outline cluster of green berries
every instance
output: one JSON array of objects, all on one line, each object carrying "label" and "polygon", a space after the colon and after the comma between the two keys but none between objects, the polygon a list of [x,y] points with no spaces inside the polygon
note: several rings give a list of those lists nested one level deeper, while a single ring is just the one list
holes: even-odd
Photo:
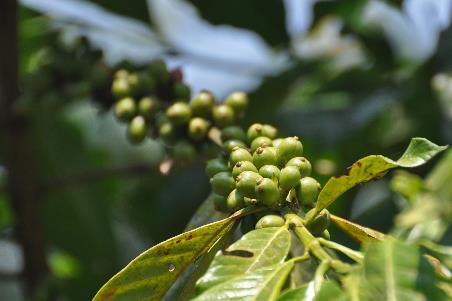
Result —
[{"label": "cluster of green berries", "polygon": [[[308,209],[314,207],[321,186],[314,178],[310,177],[312,169],[311,164],[303,155],[303,145],[298,137],[277,138],[277,128],[270,125],[257,123],[250,126],[246,132],[235,126],[223,128],[221,136],[223,142],[224,156],[208,161],[206,168],[206,173],[210,178],[213,194],[213,200],[217,209],[221,211],[232,212],[251,205],[264,205],[270,210],[277,210],[284,206],[294,206]],[[258,223],[259,227],[267,224],[267,218]]]}]

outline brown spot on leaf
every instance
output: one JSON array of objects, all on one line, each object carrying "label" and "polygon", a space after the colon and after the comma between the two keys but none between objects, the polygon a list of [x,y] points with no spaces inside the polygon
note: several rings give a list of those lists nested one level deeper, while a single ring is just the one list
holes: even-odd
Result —
[{"label": "brown spot on leaf", "polygon": [[224,250],[223,253],[225,255],[232,256],[245,257],[249,258],[254,256],[255,255],[251,252],[246,250],[236,250],[230,251]]},{"label": "brown spot on leaf", "polygon": [[114,288],[112,289],[110,289],[103,292],[99,295],[99,300],[108,300],[115,295],[116,289]]},{"label": "brown spot on leaf", "polygon": [[193,236],[191,233],[187,238],[186,236],[186,240],[190,240],[194,237]]},{"label": "brown spot on leaf", "polygon": [[180,239],[176,241],[176,245],[177,244],[181,242],[181,239]]}]

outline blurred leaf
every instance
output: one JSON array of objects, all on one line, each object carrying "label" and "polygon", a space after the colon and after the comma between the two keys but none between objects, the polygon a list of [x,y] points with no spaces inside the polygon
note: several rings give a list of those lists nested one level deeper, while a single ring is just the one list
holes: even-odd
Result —
[{"label": "blurred leaf", "polygon": [[62,252],[53,252],[48,259],[50,268],[52,272],[56,277],[61,278],[72,278],[79,273],[80,267],[78,261],[73,257],[69,255]]},{"label": "blurred leaf", "polygon": [[396,172],[394,176],[391,180],[391,189],[396,192],[402,195],[409,200],[413,200],[414,197],[421,192],[424,187],[423,179],[414,174],[401,170]]},{"label": "blurred leaf", "polygon": [[144,252],[127,265],[124,269],[110,279],[98,292],[94,298],[93,301],[118,300],[160,300],[165,293],[186,268],[213,246],[216,241],[229,231],[236,219],[241,215],[240,211],[230,217],[222,220],[193,230],[179,235],[161,243]]},{"label": "blurred leaf", "polygon": [[385,238],[384,234],[375,230],[362,226],[341,218],[332,214],[330,216],[331,220],[336,226],[360,243],[362,243],[381,240]]},{"label": "blurred leaf", "polygon": [[303,285],[294,289],[289,290],[284,292],[276,301],[297,301],[301,300],[306,301],[337,301],[348,300],[343,292],[337,284],[332,281],[323,281],[320,286],[318,293],[316,294],[314,290],[314,283],[312,282]]},{"label": "blurred leaf", "polygon": [[338,177],[333,177],[329,180],[321,191],[318,197],[315,209],[317,213],[327,207],[346,191],[358,184],[382,177],[388,170],[397,167],[415,167],[424,164],[434,156],[448,147],[446,146],[439,146],[431,142],[424,138],[413,138],[405,152],[399,160],[395,161],[380,155],[374,155],[368,156],[359,160],[349,167],[345,175]]},{"label": "blurred leaf", "polygon": [[282,263],[289,252],[291,240],[290,233],[286,227],[271,227],[251,231],[229,247],[223,252],[217,254],[208,270],[202,278],[200,278],[197,284],[197,290],[201,291],[205,291],[213,287],[234,277],[239,277],[245,273],[249,273],[268,266]]},{"label": "blurred leaf", "polygon": [[216,285],[207,290],[203,294],[192,300],[197,301],[219,301],[223,300],[228,301],[233,299],[247,301],[266,301],[275,300],[277,297],[288,276],[294,265],[294,261],[290,261],[265,267],[255,271],[243,274]]}]

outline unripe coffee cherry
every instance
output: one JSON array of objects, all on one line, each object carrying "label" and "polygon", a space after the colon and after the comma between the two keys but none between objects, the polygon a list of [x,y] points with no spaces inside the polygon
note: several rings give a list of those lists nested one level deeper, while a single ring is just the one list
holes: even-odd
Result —
[{"label": "unripe coffee cherry", "polygon": [[264,165],[259,169],[259,173],[262,177],[272,179],[279,179],[280,173],[280,169],[277,167],[273,165]]},{"label": "unripe coffee cherry", "polygon": [[228,154],[230,154],[234,149],[239,148],[246,148],[246,146],[243,141],[237,140],[229,140],[225,142],[224,142],[222,146],[224,151]]},{"label": "unripe coffee cherry", "polygon": [[139,101],[138,106],[138,113],[146,119],[149,120],[153,119],[159,110],[161,106],[160,102],[155,98],[153,97],[144,97]]},{"label": "unripe coffee cherry", "polygon": [[116,116],[119,120],[124,122],[129,121],[136,115],[136,106],[135,101],[131,98],[129,96],[118,101],[115,106],[115,114]]},{"label": "unripe coffee cherry", "polygon": [[236,178],[244,171],[252,171],[257,173],[258,171],[254,164],[248,161],[238,161],[233,167],[232,174],[234,178]]},{"label": "unripe coffee cherry", "polygon": [[268,146],[272,146],[272,141],[271,139],[267,137],[262,136],[254,139],[251,143],[251,150],[253,153],[260,147]]},{"label": "unripe coffee cherry", "polygon": [[235,140],[246,141],[246,134],[243,129],[238,126],[230,126],[223,128],[221,132],[221,139],[222,141]]},{"label": "unripe coffee cherry", "polygon": [[235,189],[229,193],[227,200],[227,208],[228,212],[234,212],[244,207],[244,201],[243,196],[236,190],[238,189]]},{"label": "unripe coffee cherry", "polygon": [[181,82],[177,82],[174,84],[173,91],[174,97],[178,99],[183,99],[188,101],[190,98],[191,94],[191,90],[189,86]]},{"label": "unripe coffee cherry", "polygon": [[256,198],[266,206],[270,208],[275,208],[277,205],[278,201],[280,197],[280,193],[277,185],[273,180],[266,178],[264,178],[258,181],[255,189],[256,191]]},{"label": "unripe coffee cherry", "polygon": [[185,124],[186,123],[190,120],[191,114],[191,110],[189,105],[183,102],[177,102],[172,105],[166,110],[166,114],[170,121],[177,125]]},{"label": "unripe coffee cherry", "polygon": [[268,147],[260,147],[254,152],[253,157],[253,162],[256,167],[259,168],[265,165],[277,165],[276,149],[270,146]]},{"label": "unripe coffee cherry", "polygon": [[303,152],[303,148],[302,144],[299,140],[298,137],[290,137],[282,140],[280,144],[276,147],[277,153],[278,161],[281,166],[285,165],[288,161],[294,157],[298,157],[302,156]]},{"label": "unripe coffee cherry", "polygon": [[259,204],[258,200],[254,198],[252,198],[244,197],[244,206],[246,207],[253,206]]},{"label": "unripe coffee cherry", "polygon": [[210,197],[209,198],[213,203],[216,210],[223,212],[228,212],[227,205],[227,197],[213,193],[212,193]]},{"label": "unripe coffee cherry", "polygon": [[130,142],[134,144],[140,143],[144,140],[147,135],[148,131],[148,127],[145,120],[142,116],[137,116],[133,118],[129,124],[127,131],[127,137]]},{"label": "unripe coffee cherry", "polygon": [[129,75],[127,77],[127,81],[130,89],[130,93],[132,94],[136,94],[138,92],[139,88],[139,78],[137,74],[135,73],[129,73]]},{"label": "unripe coffee cherry", "polygon": [[288,166],[281,169],[279,179],[279,183],[281,188],[286,191],[289,190],[299,184],[301,177],[297,167],[292,166]]},{"label": "unripe coffee cherry", "polygon": [[228,96],[224,102],[224,104],[229,106],[230,107],[234,110],[236,114],[240,114],[244,112],[245,111],[247,107],[249,102],[247,94],[246,94],[242,92],[234,92]]},{"label": "unripe coffee cherry", "polygon": [[258,137],[263,136],[263,125],[259,123],[254,123],[256,124],[253,124],[248,128],[247,133],[248,142],[250,143],[255,139]]},{"label": "unripe coffee cherry", "polygon": [[300,172],[301,178],[306,177],[310,175],[312,171],[312,167],[310,162],[304,157],[295,157],[291,159],[286,163],[286,166],[294,166],[298,168]]},{"label": "unripe coffee cherry", "polygon": [[194,116],[198,116],[206,118],[211,116],[213,108],[214,108],[215,104],[215,96],[211,93],[207,91],[203,91],[196,95],[195,98],[191,101],[190,105]]},{"label": "unripe coffee cherry", "polygon": [[281,227],[285,225],[285,221],[284,220],[281,216],[271,214],[273,215],[266,215],[261,218],[256,224],[255,228],[258,229],[266,228],[271,227]]},{"label": "unripe coffee cherry", "polygon": [[309,231],[315,236],[320,236],[328,227],[330,223],[330,214],[328,210],[324,209],[315,218],[309,222],[308,222],[306,226]]},{"label": "unripe coffee cherry", "polygon": [[207,120],[199,117],[195,117],[190,120],[188,127],[188,133],[190,138],[194,140],[201,140],[205,138],[209,130],[210,124]]},{"label": "unripe coffee cherry", "polygon": [[170,77],[166,64],[163,60],[153,60],[149,65],[148,69],[151,74],[156,80],[159,83],[164,83],[168,81]]},{"label": "unripe coffee cherry", "polygon": [[326,229],[321,235],[322,237],[328,240],[332,239],[331,238],[329,231]]},{"label": "unripe coffee cherry", "polygon": [[220,195],[227,196],[228,196],[231,191],[235,189],[236,184],[235,181],[232,176],[231,173],[227,172],[219,172],[213,176],[210,181],[212,188],[213,192],[214,192]]},{"label": "unripe coffee cherry", "polygon": [[267,137],[271,139],[275,139],[277,137],[278,131],[275,127],[271,126],[272,125],[265,124],[264,126],[263,124],[262,135]]},{"label": "unripe coffee cherry", "polygon": [[229,106],[225,105],[219,105],[214,107],[212,113],[214,122],[218,127],[222,128],[231,125],[235,120],[235,114],[234,112]]},{"label": "unripe coffee cherry", "polygon": [[255,198],[256,194],[255,189],[257,184],[258,183],[256,182],[263,178],[258,173],[250,171],[243,171],[237,178],[237,190],[245,197],[251,198]]},{"label": "unripe coffee cherry", "polygon": [[111,93],[117,98],[120,98],[130,96],[132,91],[128,81],[127,78],[116,78],[112,83]]},{"label": "unripe coffee cherry", "polygon": [[217,158],[215,159],[209,160],[206,165],[205,171],[209,178],[211,178],[215,175],[220,172],[226,172],[229,170],[225,161],[221,159]]},{"label": "unripe coffee cherry", "polygon": [[152,76],[149,74],[145,72],[140,72],[138,75],[138,80],[137,84],[135,88],[135,92],[142,94],[145,94],[150,92],[148,91],[153,91],[155,88],[155,82]]},{"label": "unripe coffee cherry", "polygon": [[166,143],[170,143],[174,139],[176,135],[174,125],[170,122],[169,121],[162,123],[159,127],[159,135]]},{"label": "unripe coffee cherry", "polygon": [[278,147],[283,140],[282,138],[277,138],[279,139],[274,139],[272,142],[273,147],[276,147],[274,148]]},{"label": "unripe coffee cherry", "polygon": [[314,178],[308,177],[304,177],[299,181],[299,185],[296,186],[295,190],[296,196],[300,204],[304,206],[311,207],[312,207],[317,199],[319,193],[321,188],[321,186]]},{"label": "unripe coffee cherry", "polygon": [[236,148],[231,152],[229,160],[230,166],[234,166],[237,162],[244,161],[248,161],[252,162],[253,160],[253,158],[251,154],[246,149],[242,148]]},{"label": "unripe coffee cherry", "polygon": [[183,163],[190,163],[194,161],[197,153],[195,148],[192,143],[188,141],[182,140],[177,142],[174,146],[173,151],[173,158],[176,162]]},{"label": "unripe coffee cherry", "polygon": [[203,142],[201,146],[200,151],[202,157],[207,160],[213,159],[217,157],[221,150],[221,149],[218,145],[206,140],[206,141]]},{"label": "unripe coffee cherry", "polygon": [[123,69],[121,69],[117,70],[114,74],[114,79],[117,79],[122,78],[127,79],[127,77],[129,73],[127,70]]}]

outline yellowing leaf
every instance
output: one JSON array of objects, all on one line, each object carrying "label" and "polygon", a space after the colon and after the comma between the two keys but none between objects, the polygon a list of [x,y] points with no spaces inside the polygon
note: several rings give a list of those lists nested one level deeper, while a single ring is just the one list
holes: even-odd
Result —
[{"label": "yellowing leaf", "polygon": [[351,237],[360,243],[364,243],[370,241],[381,240],[385,238],[384,234],[375,230],[359,225],[334,215],[330,213],[330,220],[339,228]]}]

